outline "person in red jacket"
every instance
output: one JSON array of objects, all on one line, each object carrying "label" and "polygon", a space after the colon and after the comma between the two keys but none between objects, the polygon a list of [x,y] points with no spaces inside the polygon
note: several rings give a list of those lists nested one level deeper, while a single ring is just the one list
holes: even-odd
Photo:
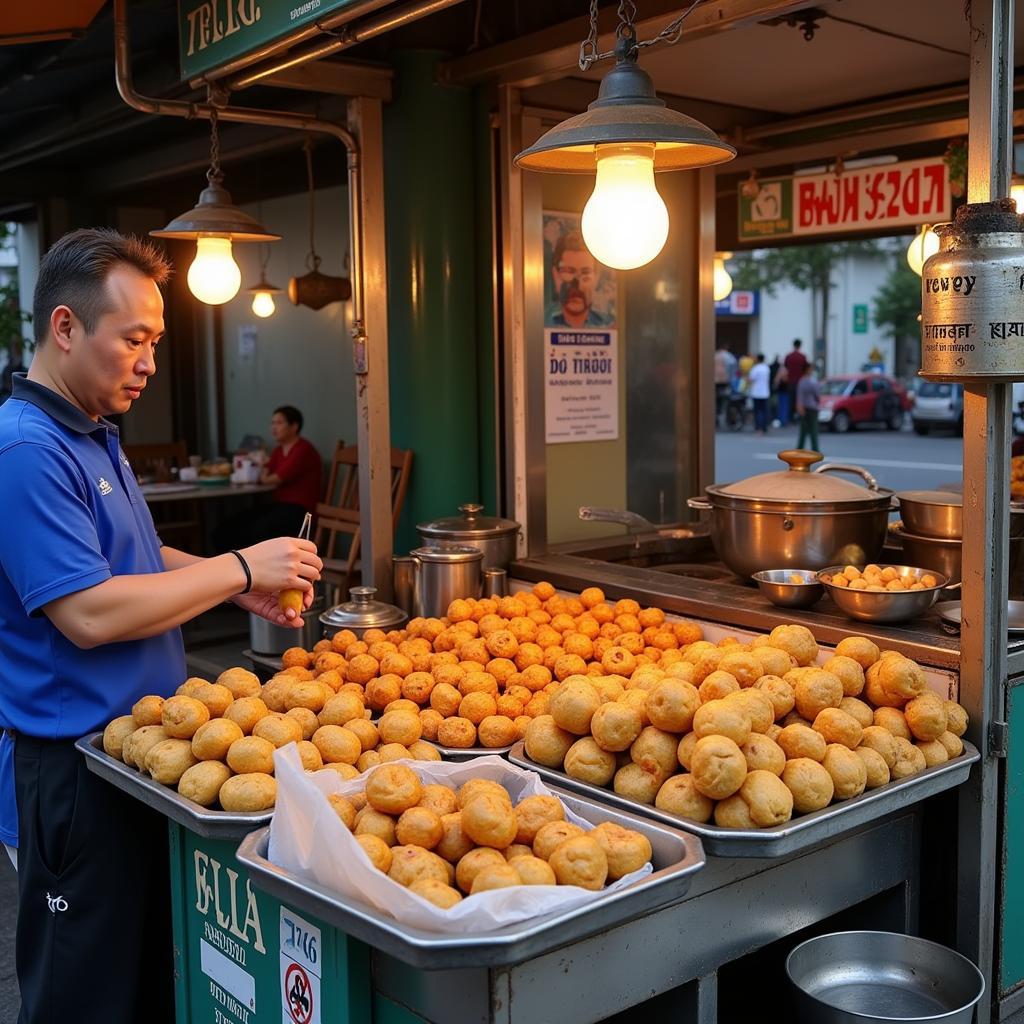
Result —
[{"label": "person in red jacket", "polygon": [[271,421],[271,433],[276,445],[261,473],[260,483],[275,485],[270,503],[253,511],[232,517],[219,525],[214,534],[215,545],[218,550],[243,544],[249,545],[269,538],[297,535],[307,512],[314,513],[321,491],[322,461],[319,453],[313,444],[301,436],[304,416],[296,407],[286,405],[275,409]]}]

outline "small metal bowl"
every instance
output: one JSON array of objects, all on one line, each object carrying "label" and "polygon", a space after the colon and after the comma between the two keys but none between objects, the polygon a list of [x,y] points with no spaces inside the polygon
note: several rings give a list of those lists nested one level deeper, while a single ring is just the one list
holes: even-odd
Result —
[{"label": "small metal bowl", "polygon": [[[754,573],[751,578],[757,583],[760,590],[770,602],[777,606],[791,608],[807,608],[816,603],[824,595],[824,587],[813,570],[787,569],[773,569]],[[794,576],[800,576],[803,582],[794,583],[789,579]]]},{"label": "small metal bowl", "polygon": [[899,577],[916,580],[926,573],[937,578],[938,584],[934,587],[916,591],[888,591],[882,592],[852,589],[838,586],[823,579],[843,572],[844,566],[834,566],[821,570],[817,575],[834,602],[846,615],[855,620],[879,623],[894,623],[906,621],[920,616],[933,605],[942,589],[949,583],[948,577],[934,570],[908,566],[879,564],[880,569],[894,568]]}]

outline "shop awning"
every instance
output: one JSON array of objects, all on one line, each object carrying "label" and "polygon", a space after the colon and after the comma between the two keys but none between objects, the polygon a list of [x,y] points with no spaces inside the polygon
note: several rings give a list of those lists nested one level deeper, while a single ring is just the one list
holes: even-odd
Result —
[{"label": "shop awning", "polygon": [[104,5],[105,0],[48,0],[41,4],[9,4],[0,9],[0,45],[10,45],[45,42],[73,38],[87,28]]}]

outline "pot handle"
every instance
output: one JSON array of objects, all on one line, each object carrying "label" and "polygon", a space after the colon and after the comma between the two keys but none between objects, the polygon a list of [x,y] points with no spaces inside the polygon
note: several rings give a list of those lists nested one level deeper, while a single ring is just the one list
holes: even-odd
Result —
[{"label": "pot handle", "polygon": [[834,472],[846,472],[861,476],[864,480],[870,490],[879,490],[879,486],[876,478],[864,468],[850,464],[828,463],[815,467],[812,471],[813,473]]},{"label": "pot handle", "polygon": [[712,506],[709,500],[705,497],[692,497],[687,500],[687,505],[690,509],[700,511],[712,511]]}]

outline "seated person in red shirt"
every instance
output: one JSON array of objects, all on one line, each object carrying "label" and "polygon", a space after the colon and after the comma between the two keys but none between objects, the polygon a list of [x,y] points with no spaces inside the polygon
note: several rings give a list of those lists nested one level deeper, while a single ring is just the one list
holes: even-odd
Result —
[{"label": "seated person in red shirt", "polygon": [[271,502],[256,509],[230,518],[218,526],[214,534],[216,550],[247,546],[262,540],[283,536],[296,536],[307,512],[313,513],[320,498],[322,474],[322,460],[315,446],[300,435],[303,424],[302,412],[287,404],[275,410],[271,420],[271,433],[276,445],[261,473],[260,483],[275,485]]}]

